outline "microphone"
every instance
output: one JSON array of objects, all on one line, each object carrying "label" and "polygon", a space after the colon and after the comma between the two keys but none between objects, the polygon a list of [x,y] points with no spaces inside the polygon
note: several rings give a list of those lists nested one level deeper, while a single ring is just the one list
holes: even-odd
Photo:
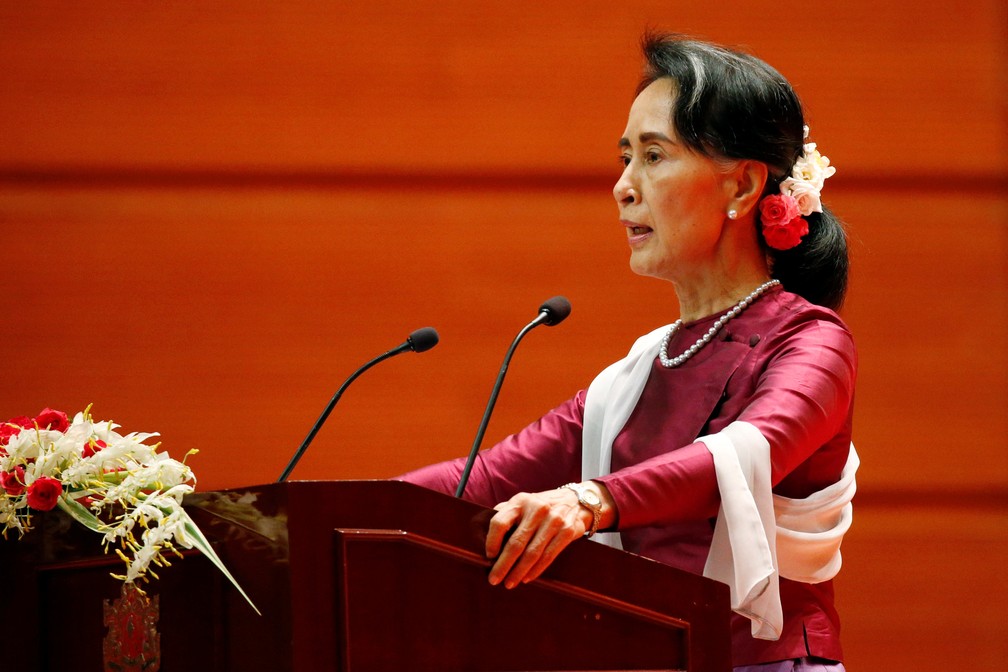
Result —
[{"label": "microphone", "polygon": [[458,498],[462,497],[498,396],[511,359],[520,341],[530,330],[542,324],[549,326],[554,326],[560,323],[571,313],[571,303],[564,296],[557,296],[549,299],[540,306],[538,316],[521,330],[510,345],[498,374],[472,447],[464,467],[455,495]]},{"label": "microphone", "polygon": [[278,479],[278,483],[285,481],[299,461],[348,386],[365,371],[381,361],[409,350],[419,353],[429,350],[439,343],[439,336],[436,330],[430,327],[426,327],[412,332],[402,344],[369,361],[352,374],[340,387],[330,401]]}]

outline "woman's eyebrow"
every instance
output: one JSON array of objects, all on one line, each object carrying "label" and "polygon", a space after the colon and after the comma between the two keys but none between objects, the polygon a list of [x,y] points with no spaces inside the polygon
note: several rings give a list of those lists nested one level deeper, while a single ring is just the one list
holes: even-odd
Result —
[{"label": "woman's eyebrow", "polygon": [[[644,132],[639,135],[639,143],[645,143],[657,140],[658,141],[670,143],[674,143],[673,139],[662,133],[658,132]],[[619,148],[623,148],[630,147],[631,144],[629,138],[623,137],[618,142]]]}]

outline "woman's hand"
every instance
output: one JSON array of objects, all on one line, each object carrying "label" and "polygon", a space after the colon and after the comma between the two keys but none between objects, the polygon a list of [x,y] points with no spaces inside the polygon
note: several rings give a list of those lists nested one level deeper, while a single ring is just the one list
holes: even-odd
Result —
[{"label": "woman's hand", "polygon": [[[496,559],[489,576],[489,582],[494,585],[502,583],[509,589],[537,578],[570,543],[583,536],[591,527],[593,513],[579,504],[577,494],[566,487],[538,493],[520,493],[495,507],[496,513],[491,520],[486,541],[487,558]],[[585,484],[599,493],[602,504],[602,516],[600,529],[610,526],[615,518],[615,508],[609,492],[597,483],[590,481]]]}]

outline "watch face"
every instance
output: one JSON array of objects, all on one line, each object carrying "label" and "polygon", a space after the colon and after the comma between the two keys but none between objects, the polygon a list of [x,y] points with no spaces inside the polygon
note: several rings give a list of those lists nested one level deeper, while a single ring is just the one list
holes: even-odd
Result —
[{"label": "watch face", "polygon": [[584,489],[581,494],[585,502],[591,506],[598,506],[602,503],[599,497],[593,490]]}]

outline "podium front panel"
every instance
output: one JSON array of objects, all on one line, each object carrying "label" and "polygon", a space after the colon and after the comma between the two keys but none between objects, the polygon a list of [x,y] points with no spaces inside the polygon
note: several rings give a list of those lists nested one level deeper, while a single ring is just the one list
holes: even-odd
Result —
[{"label": "podium front panel", "polygon": [[[342,652],[340,669],[349,672],[373,672],[396,669],[430,672],[453,670],[480,672],[586,670],[684,670],[688,669],[688,624],[549,577],[510,590],[488,584],[486,559],[403,531],[337,530],[335,534],[337,582],[335,600],[341,607],[335,632]],[[401,605],[422,605],[419,610]],[[371,580],[376,574],[383,577],[382,581]]]}]

